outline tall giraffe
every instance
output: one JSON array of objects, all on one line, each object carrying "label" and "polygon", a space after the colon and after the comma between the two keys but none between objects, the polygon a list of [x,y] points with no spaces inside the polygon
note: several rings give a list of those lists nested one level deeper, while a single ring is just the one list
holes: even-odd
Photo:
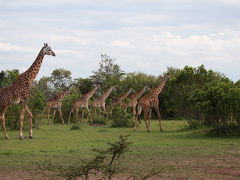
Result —
[{"label": "tall giraffe", "polygon": [[[91,119],[91,115],[88,105],[89,107],[89,100],[97,90],[100,86],[101,85],[98,85],[96,86],[91,90],[87,93],[82,96],[82,97],[75,100],[73,102],[71,106],[71,108],[69,116],[68,123],[70,123],[70,121],[71,117],[74,113],[77,119],[78,123],[80,122],[79,119],[78,114],[79,108],[83,108],[84,109],[82,110],[86,109],[88,113],[88,117],[87,118],[89,117],[89,114]],[[82,112],[82,117],[81,122],[82,124],[83,116],[83,111]]]},{"label": "tall giraffe", "polygon": [[147,130],[149,132],[150,121],[152,109],[154,109],[156,112],[158,117],[159,123],[159,125],[160,131],[164,131],[162,130],[161,121],[161,117],[159,109],[159,101],[158,97],[159,95],[162,91],[164,87],[165,86],[168,79],[168,75],[165,75],[160,83],[157,87],[151,89],[149,93],[141,98],[140,99],[138,105],[138,115],[140,115],[143,108],[144,115],[144,119]]},{"label": "tall giraffe", "polygon": [[132,93],[134,92],[133,88],[130,88],[129,90],[120,96],[114,99],[112,103],[113,107],[115,105],[120,105],[121,108],[123,104],[123,102],[122,101],[126,98]]},{"label": "tall giraffe", "polygon": [[93,109],[101,109],[101,107],[103,111],[106,112],[106,108],[105,105],[106,107],[106,102],[105,102],[106,100],[109,96],[114,89],[115,91],[115,86],[110,87],[106,92],[105,92],[95,100],[93,101],[91,105]]},{"label": "tall giraffe", "polygon": [[[63,124],[64,124],[64,120],[63,120],[61,108],[62,104],[62,100],[69,94],[74,86],[71,86],[71,87],[64,91],[58,95],[54,97],[53,98],[48,100],[47,105],[47,113],[48,121],[49,125],[54,123],[53,122],[55,117],[56,109],[58,109],[62,123]],[[51,121],[49,117],[51,109],[54,109],[53,114],[53,120]]]},{"label": "tall giraffe", "polygon": [[137,116],[136,108],[137,106],[138,100],[148,89],[149,91],[149,87],[145,86],[138,92],[134,93],[130,96],[130,100],[128,104],[127,103],[126,107],[131,107],[134,120],[134,131],[136,130],[136,126],[137,124],[136,119],[137,119],[136,115]]},{"label": "tall giraffe", "polygon": [[28,70],[18,76],[18,77],[11,85],[4,87],[0,89],[0,118],[6,139],[9,139],[5,123],[5,112],[7,111],[8,107],[14,104],[19,104],[21,105],[20,118],[20,131],[19,135],[20,139],[24,139],[23,132],[22,133],[23,122],[25,113],[26,111],[28,116],[29,122],[29,138],[32,138],[32,116],[33,116],[28,106],[27,105],[28,98],[30,93],[30,87],[32,83],[36,77],[40,69],[43,60],[45,55],[50,55],[55,56],[55,54],[48,45],[48,44],[45,43],[43,47],[40,51],[36,59],[33,63]]}]

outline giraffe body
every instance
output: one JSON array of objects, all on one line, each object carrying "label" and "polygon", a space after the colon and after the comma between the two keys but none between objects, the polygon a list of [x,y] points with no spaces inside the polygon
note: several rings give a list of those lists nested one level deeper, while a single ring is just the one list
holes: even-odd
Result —
[{"label": "giraffe body", "polygon": [[[71,117],[74,113],[77,119],[78,123],[80,123],[78,115],[78,112],[80,108],[86,109],[88,113],[88,117],[89,117],[89,115],[92,120],[91,115],[89,108],[89,100],[97,90],[100,86],[98,85],[95,87],[90,91],[86,94],[85,93],[82,97],[75,100],[73,102],[71,106],[71,110],[70,111],[68,123],[70,123],[70,121]],[[82,110],[82,115],[81,122],[82,124],[83,116],[83,112]]]},{"label": "giraffe body", "polygon": [[134,131],[136,128],[137,124],[136,119],[137,119],[136,115],[137,117],[137,113],[136,109],[139,98],[149,89],[147,86],[144,86],[139,92],[133,93],[130,97],[130,99],[129,103],[125,105],[127,109],[129,106],[132,110],[133,117],[134,121]]},{"label": "giraffe body", "polygon": [[156,112],[158,117],[159,123],[159,127],[161,132],[162,130],[161,121],[161,117],[159,109],[159,101],[158,97],[159,95],[162,91],[168,79],[168,75],[165,75],[163,79],[160,83],[156,88],[152,88],[149,93],[141,98],[140,99],[138,105],[138,115],[140,115],[143,109],[144,117],[144,119],[146,127],[148,132],[151,130],[149,130],[151,115],[152,110],[153,108]]},{"label": "giraffe body", "polygon": [[[62,123],[63,124],[64,124],[64,120],[63,120],[61,108],[62,104],[62,100],[70,93],[73,87],[72,85],[71,87],[61,93],[53,98],[49,100],[48,99],[47,105],[47,109],[48,109],[47,113],[48,121],[49,125],[54,123],[53,122],[55,117],[56,110],[60,111],[59,112]],[[53,120],[51,121],[49,117],[51,109],[54,109],[53,114]]]},{"label": "giraffe body", "polygon": [[6,139],[10,139],[7,133],[5,122],[5,112],[7,111],[8,107],[12,105],[19,104],[21,105],[20,120],[20,131],[19,135],[20,139],[24,139],[22,129],[25,112],[27,112],[28,117],[29,121],[29,137],[32,138],[32,114],[30,110],[27,105],[28,98],[30,93],[30,87],[32,83],[37,75],[40,69],[43,59],[45,55],[50,55],[55,56],[55,54],[47,44],[44,44],[43,48],[40,51],[36,59],[28,70],[18,76],[18,77],[11,85],[4,87],[0,89],[0,120],[4,131],[5,137]]}]

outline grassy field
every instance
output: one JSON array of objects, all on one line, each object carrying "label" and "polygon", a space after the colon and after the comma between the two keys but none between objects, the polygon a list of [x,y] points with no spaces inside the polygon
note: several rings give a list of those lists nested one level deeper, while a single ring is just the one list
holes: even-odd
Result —
[{"label": "grassy field", "polygon": [[[73,161],[79,157],[92,157],[94,152],[90,151],[92,147],[103,149],[106,147],[105,142],[113,142],[117,140],[120,135],[130,135],[129,140],[134,142],[130,147],[131,152],[128,152],[124,161],[124,165],[130,169],[136,170],[140,172],[148,171],[152,166],[159,167],[164,167],[164,171],[158,179],[240,179],[240,138],[215,138],[206,136],[204,130],[185,131],[183,130],[186,125],[186,121],[170,120],[163,121],[164,132],[159,132],[157,121],[152,121],[150,134],[146,132],[143,122],[135,133],[131,128],[111,128],[107,126],[89,126],[85,125],[81,130],[70,130],[70,125],[54,125],[52,126],[44,125],[39,129],[34,129],[34,139],[26,139],[22,141],[18,139],[18,131],[9,131],[10,140],[5,140],[1,130],[0,147],[0,179],[9,178],[19,177],[29,179],[35,179],[30,177],[28,173],[23,171],[22,166],[27,166],[35,162],[42,162],[49,159],[62,164]],[[27,137],[27,132],[24,133]]]}]

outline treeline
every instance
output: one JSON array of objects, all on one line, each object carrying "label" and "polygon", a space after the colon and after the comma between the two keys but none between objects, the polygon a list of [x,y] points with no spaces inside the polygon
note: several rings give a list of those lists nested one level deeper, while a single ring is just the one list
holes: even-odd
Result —
[{"label": "treeline", "polygon": [[[197,128],[200,126],[208,126],[211,132],[220,136],[225,135],[239,135],[240,121],[240,82],[233,82],[222,74],[212,70],[208,70],[202,65],[198,67],[185,66],[183,69],[179,69],[170,67],[166,71],[170,76],[169,81],[160,96],[160,111],[163,119],[186,119],[190,128]],[[62,108],[64,119],[68,119],[71,101],[92,89],[94,85],[99,84],[101,87],[93,97],[97,97],[108,88],[116,84],[116,90],[110,96],[107,102],[110,103],[113,98],[124,92],[131,87],[138,91],[145,85],[151,88],[158,84],[163,75],[155,76],[137,72],[127,73],[123,71],[119,65],[115,63],[115,59],[113,59],[107,55],[101,55],[101,58],[98,69],[93,71],[91,76],[87,78],[80,78],[72,79],[70,70],[60,69],[55,69],[49,77],[43,77],[37,81],[32,85],[32,90],[31,97],[29,101],[29,105],[34,115],[36,123],[40,118],[45,110],[46,100],[59,93],[74,83],[75,88],[71,94],[64,99]],[[0,72],[0,86],[3,87],[14,81],[19,73],[18,70],[9,70]],[[8,111],[6,115],[8,125],[15,129],[18,126],[19,112],[18,106],[13,106]]]}]

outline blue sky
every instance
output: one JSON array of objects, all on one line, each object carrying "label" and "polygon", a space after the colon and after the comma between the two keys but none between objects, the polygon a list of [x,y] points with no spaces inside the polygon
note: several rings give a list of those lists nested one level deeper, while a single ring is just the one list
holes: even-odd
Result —
[{"label": "blue sky", "polygon": [[111,0],[40,0],[7,0],[0,0],[0,70],[13,69],[18,69],[22,72],[28,68],[36,57],[44,42],[48,43],[56,53],[56,57],[46,57],[43,63],[39,74],[38,79],[44,75],[49,76],[52,71],[57,68],[64,68],[70,70],[74,78],[79,77],[87,77],[91,74],[92,70],[97,69],[101,54],[107,54],[116,59],[116,62],[127,72],[140,71],[149,74],[158,75],[165,71],[168,66],[181,68],[186,65],[197,66],[204,64],[206,68],[212,69],[223,73],[228,77],[235,81],[240,79],[240,0],[123,0],[119,1]]}]

